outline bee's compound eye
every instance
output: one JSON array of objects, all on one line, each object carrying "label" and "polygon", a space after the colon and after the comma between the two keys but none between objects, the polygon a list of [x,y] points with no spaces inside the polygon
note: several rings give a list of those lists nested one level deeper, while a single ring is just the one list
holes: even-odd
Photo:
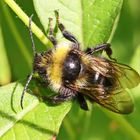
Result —
[{"label": "bee's compound eye", "polygon": [[81,69],[81,63],[80,65],[81,62],[78,54],[71,52],[70,52],[65,61],[63,67],[63,74],[62,78],[63,76],[63,81],[71,82],[76,79],[79,74],[79,73]]}]

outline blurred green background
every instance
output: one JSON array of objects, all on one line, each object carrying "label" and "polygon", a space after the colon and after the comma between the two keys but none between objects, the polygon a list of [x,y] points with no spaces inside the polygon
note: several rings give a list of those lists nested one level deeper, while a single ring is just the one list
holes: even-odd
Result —
[{"label": "blurred green background", "polygon": [[[8,7],[0,1],[0,84],[1,86],[26,77],[30,73],[32,66],[32,55],[31,42],[28,29]],[[114,115],[101,109],[101,108],[96,105],[91,106],[89,112],[85,112],[79,109],[79,106],[75,103],[71,110],[65,118],[59,133],[58,140],[65,140],[67,137],[67,140],[119,140],[117,139],[124,140],[122,139],[133,140],[129,133],[129,127],[126,131],[124,126],[115,119],[113,119]],[[112,41],[113,57],[117,59],[120,63],[128,64],[132,66],[140,73],[140,0],[124,0],[124,2],[118,25]],[[140,102],[139,87],[133,91],[135,93],[134,97],[136,109],[135,112],[130,115],[125,117],[131,126],[131,129],[134,128],[134,131],[140,132],[140,123],[139,125],[140,117],[140,108],[139,110]],[[32,1],[22,0],[15,0],[28,15],[34,14],[33,20],[39,27],[43,29],[43,28],[38,19],[34,9]],[[38,51],[45,50],[45,46],[34,36],[35,43]]]}]

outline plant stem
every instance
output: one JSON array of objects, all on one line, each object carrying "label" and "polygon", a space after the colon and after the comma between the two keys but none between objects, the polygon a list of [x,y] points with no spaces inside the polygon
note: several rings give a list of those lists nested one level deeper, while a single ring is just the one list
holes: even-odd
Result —
[{"label": "plant stem", "polygon": [[[22,12],[24,11],[16,4],[14,0],[4,0],[4,1],[16,14],[23,22],[26,26],[29,26],[29,17],[24,13],[26,12]],[[52,46],[52,43],[48,40],[44,34],[40,29],[41,28],[38,28],[36,24],[33,22],[32,21],[32,25],[31,29],[32,27],[32,32],[40,39],[43,44],[50,46]]]},{"label": "plant stem", "polygon": [[[3,7],[2,5],[2,10],[4,14],[5,18],[6,19],[9,26],[11,30],[11,32],[13,35],[19,48],[25,59],[29,67],[31,66],[31,62],[29,62],[33,59],[32,58],[28,50],[27,49],[25,44],[21,36],[20,35],[19,31],[18,31],[16,26],[12,18],[8,8],[7,7]],[[2,2],[3,4],[3,1]]]}]

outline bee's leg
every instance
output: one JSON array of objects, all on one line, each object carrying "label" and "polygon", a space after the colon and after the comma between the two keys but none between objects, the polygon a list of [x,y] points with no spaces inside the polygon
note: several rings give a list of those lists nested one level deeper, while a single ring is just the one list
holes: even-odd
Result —
[{"label": "bee's leg", "polygon": [[75,35],[73,35],[68,31],[66,30],[63,24],[59,22],[59,15],[58,11],[55,11],[56,21],[58,25],[58,27],[61,31],[64,37],[68,40],[76,44],[75,46],[78,50],[79,48],[79,44],[78,40],[73,36]]},{"label": "bee's leg", "polygon": [[76,92],[72,90],[65,87],[61,87],[59,91],[59,93],[60,94],[49,97],[42,97],[42,98],[45,102],[46,100],[49,101],[54,104],[58,104],[64,102],[64,101],[68,101],[74,98],[75,96],[76,98]]},{"label": "bee's leg", "polygon": [[57,41],[54,35],[54,31],[52,27],[52,18],[49,18],[48,29],[46,33],[48,38],[52,43],[54,46],[55,48],[57,44]]},{"label": "bee's leg", "polygon": [[111,57],[112,53],[112,50],[110,46],[112,46],[108,43],[103,43],[105,44],[102,44],[93,48],[87,48],[87,50],[85,51],[87,54],[91,54],[91,55],[97,52],[102,51],[104,50],[110,59],[117,61],[115,59]]},{"label": "bee's leg", "polygon": [[86,101],[84,97],[81,93],[78,92],[77,97],[77,99],[80,105],[81,109],[86,110],[88,110],[88,106]]},{"label": "bee's leg", "polygon": [[59,22],[58,26],[62,33],[65,38],[72,42],[76,44],[75,48],[76,46],[76,49],[79,49],[79,43],[75,37],[69,32],[66,30],[65,29],[64,25],[60,23]]},{"label": "bee's leg", "polygon": [[62,102],[71,100],[73,97],[72,95],[55,95],[55,96],[48,98],[48,102],[49,101],[54,104],[57,104],[62,103]]},{"label": "bee's leg", "polygon": [[108,52],[107,54],[111,55],[112,53],[112,49],[110,48],[110,44],[109,43],[106,43],[102,44],[92,48],[92,47],[86,49],[88,50],[84,51],[88,54],[93,54],[97,52],[102,51],[104,50]]}]

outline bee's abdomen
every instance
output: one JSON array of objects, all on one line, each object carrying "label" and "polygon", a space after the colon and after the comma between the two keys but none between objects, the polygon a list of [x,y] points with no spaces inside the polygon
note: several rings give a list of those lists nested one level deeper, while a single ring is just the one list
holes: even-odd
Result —
[{"label": "bee's abdomen", "polygon": [[114,85],[113,84],[113,79],[108,77],[106,77],[97,72],[96,73],[89,76],[90,78],[89,77],[89,82],[93,84],[96,84],[99,85],[97,84],[102,85],[106,87]]}]

